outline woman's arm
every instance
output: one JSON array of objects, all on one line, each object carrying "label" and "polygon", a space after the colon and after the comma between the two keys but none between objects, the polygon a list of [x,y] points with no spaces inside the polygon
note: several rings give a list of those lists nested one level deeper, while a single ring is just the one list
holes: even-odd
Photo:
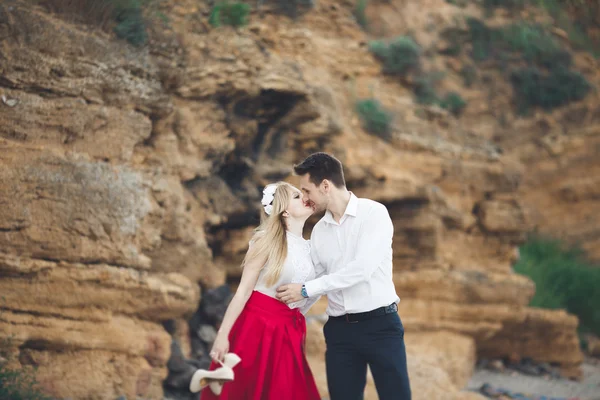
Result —
[{"label": "woman's arm", "polygon": [[[320,277],[324,275],[326,271],[322,264],[320,262],[316,248],[314,245],[315,230],[313,229],[311,236],[310,244],[311,248],[310,255],[311,253],[311,260],[313,264],[315,272],[315,279]],[[306,315],[310,308],[319,300],[321,296],[308,297],[306,304],[300,308],[301,314]]]},{"label": "woman's arm", "polygon": [[258,259],[247,262],[243,269],[240,283],[233,298],[228,306],[210,354],[214,360],[222,360],[224,355],[228,353],[229,349],[229,334],[235,322],[244,308],[253,291],[265,261]]}]

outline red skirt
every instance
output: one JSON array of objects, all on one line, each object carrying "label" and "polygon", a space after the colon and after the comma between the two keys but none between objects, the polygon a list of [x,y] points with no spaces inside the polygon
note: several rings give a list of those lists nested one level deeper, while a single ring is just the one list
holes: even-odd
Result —
[{"label": "red skirt", "polygon": [[[225,383],[221,395],[217,396],[207,387],[201,391],[200,400],[283,400],[321,400],[306,358],[304,348],[306,332],[306,321],[298,309],[291,309],[285,304],[260,292],[254,291],[229,334],[230,352],[240,355],[241,361],[234,369],[235,377],[234,381]],[[221,365],[212,362],[210,369],[215,369]]]}]

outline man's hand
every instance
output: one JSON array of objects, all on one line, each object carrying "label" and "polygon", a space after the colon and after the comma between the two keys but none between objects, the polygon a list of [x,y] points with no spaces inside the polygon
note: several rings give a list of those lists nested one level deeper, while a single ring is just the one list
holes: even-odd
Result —
[{"label": "man's hand", "polygon": [[288,285],[283,285],[277,288],[277,293],[276,295],[277,299],[287,304],[288,304],[302,300],[304,298],[301,293],[302,284],[286,284]]}]

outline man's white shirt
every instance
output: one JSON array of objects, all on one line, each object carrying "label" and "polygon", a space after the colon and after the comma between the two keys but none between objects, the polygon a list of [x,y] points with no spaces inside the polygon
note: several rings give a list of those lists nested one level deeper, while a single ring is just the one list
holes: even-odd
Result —
[{"label": "man's white shirt", "polygon": [[367,199],[360,199],[351,193],[350,201],[339,223],[335,221],[331,212],[327,211],[323,218],[314,227],[311,236],[311,255],[318,278],[304,283],[312,304],[322,295],[327,295],[328,299],[327,315],[338,316],[348,313],[356,313],[370,311],[377,308],[399,302],[393,282],[392,245],[394,229],[387,209],[383,204]]}]

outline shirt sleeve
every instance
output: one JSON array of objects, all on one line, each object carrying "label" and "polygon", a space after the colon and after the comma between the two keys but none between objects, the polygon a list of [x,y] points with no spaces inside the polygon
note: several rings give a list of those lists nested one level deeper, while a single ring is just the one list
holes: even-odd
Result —
[{"label": "shirt sleeve", "polygon": [[[314,228],[311,237],[311,249],[310,253],[311,257],[315,270],[316,278],[323,276],[326,272],[324,267],[319,260],[316,248],[313,244],[316,234]],[[301,314],[306,314],[311,307],[320,299],[321,295],[313,296],[312,297],[308,291],[309,297],[306,303],[300,308]]]},{"label": "shirt sleeve", "polygon": [[310,297],[323,295],[333,291],[344,289],[369,280],[388,254],[392,244],[394,227],[386,207],[381,204],[375,204],[362,222],[358,239],[358,245],[355,258],[338,271],[327,275],[323,275],[318,278],[305,283],[307,292]]}]

